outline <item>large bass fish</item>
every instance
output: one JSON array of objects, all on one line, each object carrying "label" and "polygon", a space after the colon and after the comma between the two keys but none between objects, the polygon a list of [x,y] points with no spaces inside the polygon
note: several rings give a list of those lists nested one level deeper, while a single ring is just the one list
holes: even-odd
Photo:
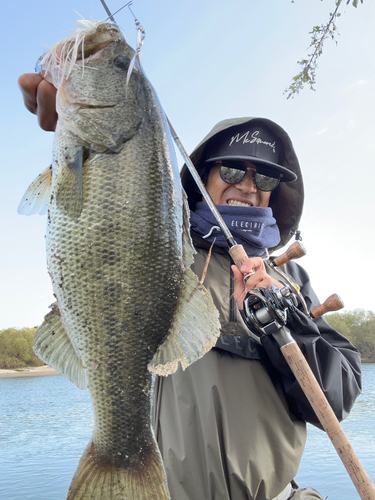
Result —
[{"label": "large bass fish", "polygon": [[95,424],[92,438],[81,459],[68,493],[68,500],[165,500],[170,498],[161,457],[151,428],[152,374],[167,375],[176,370],[179,361],[184,368],[200,357],[214,345],[219,332],[218,314],[210,297],[190,269],[194,252],[188,231],[188,212],[165,118],[153,88],[143,73],[133,49],[129,47],[115,24],[82,21],[79,31],[52,48],[42,59],[42,74],[58,87],[57,108],[59,118],[55,136],[52,166],[41,174],[30,186],[20,204],[19,213],[48,213],[47,235],[47,260],[56,302],[35,335],[34,349],[38,356],[83,389],[88,387],[93,406]]}]

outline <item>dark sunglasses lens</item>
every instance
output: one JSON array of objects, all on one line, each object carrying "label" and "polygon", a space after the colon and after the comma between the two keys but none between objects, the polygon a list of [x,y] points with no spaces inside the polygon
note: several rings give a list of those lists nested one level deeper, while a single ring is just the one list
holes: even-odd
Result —
[{"label": "dark sunglasses lens", "polygon": [[242,166],[234,167],[229,167],[221,164],[220,169],[220,175],[223,181],[229,184],[235,184],[239,183],[243,180],[246,175],[247,171],[245,166],[241,167]]},{"label": "dark sunglasses lens", "polygon": [[280,179],[267,176],[260,173],[256,172],[254,176],[255,183],[256,185],[259,190],[267,192],[268,191],[272,191],[278,186]]}]

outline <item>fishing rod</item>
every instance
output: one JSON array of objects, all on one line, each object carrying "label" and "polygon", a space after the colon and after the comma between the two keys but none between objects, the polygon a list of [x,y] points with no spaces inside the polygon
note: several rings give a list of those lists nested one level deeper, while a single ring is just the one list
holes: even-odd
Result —
[{"label": "fishing rod", "polygon": [[[244,304],[248,322],[260,336],[272,334],[276,340],[287,363],[307,398],[323,428],[331,440],[362,500],[375,500],[375,488],[345,434],[338,420],[297,343],[286,326],[288,309],[296,304],[296,295],[300,297],[299,293],[295,294],[287,287],[279,289],[272,287],[268,289],[254,289],[250,291],[245,299]],[[197,186],[208,205],[227,241],[230,254],[237,268],[241,269],[243,263],[248,257],[242,245],[237,244],[212,200],[195,167],[166,115],[165,116],[173,138]],[[308,317],[317,318],[328,311],[340,309],[343,305],[339,297],[335,295],[328,298],[324,304],[307,313]],[[284,264],[305,254],[304,248],[300,245],[294,245],[281,256],[275,259],[271,265],[275,268],[279,265]],[[115,21],[104,0],[100,0],[113,23]],[[256,271],[252,271],[244,276],[245,281]],[[136,21],[137,30],[141,25]]]},{"label": "fishing rod", "polygon": [[[229,252],[237,268],[241,269],[243,263],[248,257],[244,249],[244,247],[236,242],[216,206],[213,202],[195,167],[175,131],[167,116],[165,115],[173,138],[192,176],[208,206],[226,239],[229,248]],[[244,276],[245,282],[256,271],[252,270]]]},{"label": "fishing rod", "polygon": [[[164,114],[174,141],[178,148],[193,178],[210,209],[227,241],[229,252],[236,266],[240,269],[243,263],[247,259],[247,255],[242,245],[237,244],[218,210],[213,202],[191,160],[167,116],[164,111]],[[126,6],[128,6],[134,17],[138,31],[141,29],[144,36],[144,30],[140,25],[139,21],[135,17],[130,8],[133,2],[131,0],[114,13],[116,14]],[[112,22],[116,23],[113,15],[104,0],[100,0],[109,18]],[[245,275],[246,280],[254,273],[253,271]],[[138,47],[137,50],[139,52]]]}]

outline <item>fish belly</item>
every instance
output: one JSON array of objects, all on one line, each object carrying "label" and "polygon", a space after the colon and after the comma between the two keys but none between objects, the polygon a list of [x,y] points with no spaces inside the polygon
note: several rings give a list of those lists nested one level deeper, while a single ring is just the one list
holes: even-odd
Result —
[{"label": "fish belly", "polygon": [[95,427],[92,441],[87,452],[99,467],[129,468],[134,472],[141,472],[157,453],[150,424],[151,380],[147,367],[157,348],[165,339],[171,324],[182,285],[183,272],[181,240],[182,236],[181,206],[175,199],[175,181],[167,162],[161,165],[155,153],[138,149],[140,141],[135,139],[126,144],[121,153],[114,155],[96,155],[83,165],[83,208],[79,218],[73,219],[56,204],[52,204],[47,232],[48,266],[62,319],[69,336],[87,371],[89,389],[94,411]]}]

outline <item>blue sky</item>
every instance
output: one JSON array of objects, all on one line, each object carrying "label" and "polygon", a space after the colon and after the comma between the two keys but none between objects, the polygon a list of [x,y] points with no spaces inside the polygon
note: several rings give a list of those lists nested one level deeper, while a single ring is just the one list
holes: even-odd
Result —
[{"label": "blue sky", "polygon": [[[367,0],[355,10],[351,5],[342,9],[342,15],[338,22],[338,45],[327,41],[317,74],[316,93],[305,89],[298,98],[287,100],[282,93],[298,70],[297,61],[306,56],[312,26],[323,23],[334,8],[334,0],[236,0],[232,2],[221,0],[135,0],[132,9],[147,32],[141,58],[146,73],[157,92],[164,109],[186,148],[190,152],[218,120],[239,116],[261,116],[274,120],[287,130],[292,139],[304,173],[306,196],[305,208],[301,226],[303,241],[308,253],[300,262],[309,272],[313,286],[322,300],[335,291],[341,295],[348,309],[360,308],[375,310],[373,287],[375,275],[372,253],[374,246],[375,172],[375,62],[372,56],[375,48],[375,1]],[[3,66],[0,127],[2,147],[0,213],[0,328],[34,326],[40,324],[54,298],[46,269],[44,241],[46,218],[42,216],[25,217],[17,215],[17,206],[27,186],[50,163],[53,135],[39,130],[35,117],[25,110],[17,84],[19,74],[33,71],[36,60],[48,47],[69,34],[80,14],[85,18],[104,19],[106,15],[99,0],[67,0],[63,2],[7,2],[3,7],[2,50]],[[115,16],[129,43],[134,46],[136,39],[134,20],[127,8]],[[114,12],[123,5],[120,0],[108,0],[109,8]]]}]

